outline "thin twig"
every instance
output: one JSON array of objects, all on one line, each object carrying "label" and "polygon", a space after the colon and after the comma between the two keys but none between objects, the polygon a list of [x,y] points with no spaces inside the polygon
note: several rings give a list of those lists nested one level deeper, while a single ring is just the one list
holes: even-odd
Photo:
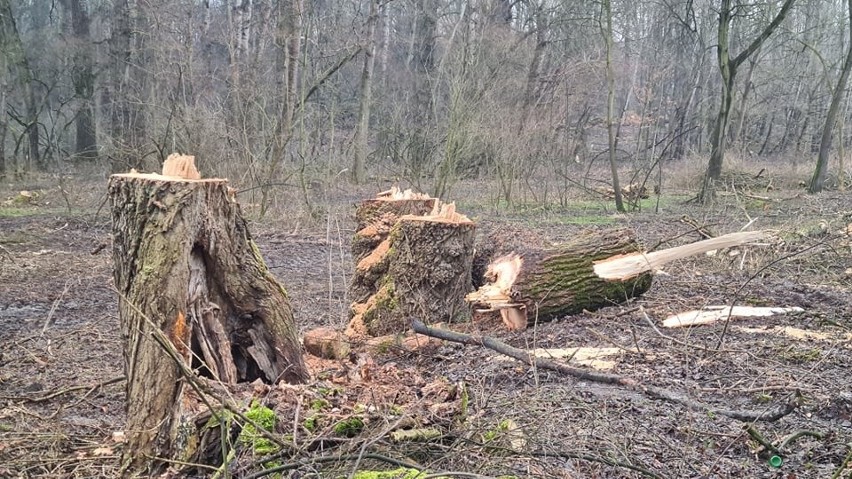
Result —
[{"label": "thin twig", "polygon": [[823,241],[815,244],[808,247],[777,258],[760,268],[744,282],[742,283],[734,294],[730,304],[729,313],[724,323],[724,326],[715,349],[719,350],[721,348],[728,331],[732,316],[733,307],[739,299],[740,295],[746,286],[765,271],[776,264],[785,260],[799,255],[823,245],[827,243]]},{"label": "thin twig", "polygon": [[804,430],[799,430],[792,433],[783,439],[778,447],[779,450],[784,450],[791,444],[795,441],[803,437],[809,436],[821,440],[826,436],[824,434],[816,431]]}]

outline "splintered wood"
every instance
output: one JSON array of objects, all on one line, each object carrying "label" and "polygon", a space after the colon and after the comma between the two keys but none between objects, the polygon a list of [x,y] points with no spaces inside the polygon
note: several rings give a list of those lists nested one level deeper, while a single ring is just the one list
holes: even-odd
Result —
[{"label": "splintered wood", "polygon": [[797,307],[773,307],[729,306],[708,306],[700,310],[695,310],[676,314],[669,317],[663,321],[663,326],[669,328],[675,328],[711,324],[729,318],[764,317],[768,317],[780,314],[799,313],[805,311],[801,308]]},{"label": "splintered wood", "polygon": [[161,175],[193,180],[198,180],[202,178],[195,165],[195,156],[183,155],[176,153],[172,153],[164,162]]},{"label": "splintered wood", "polygon": [[455,204],[445,204],[427,195],[394,188],[360,204],[356,208],[357,231],[353,240],[352,252],[356,265],[349,291],[353,303],[350,309],[350,322],[346,333],[353,336],[376,336],[401,332],[409,328],[409,318],[414,316],[432,321],[452,321],[464,316],[467,311],[464,295],[470,288],[471,269],[473,254],[474,223],[456,211]]},{"label": "splintered wood", "polygon": [[645,272],[655,272],[663,265],[684,258],[711,251],[745,244],[760,240],[765,238],[765,232],[759,231],[733,233],[655,252],[639,252],[608,258],[595,264],[594,269],[596,275],[601,278],[612,280],[624,280]]}]

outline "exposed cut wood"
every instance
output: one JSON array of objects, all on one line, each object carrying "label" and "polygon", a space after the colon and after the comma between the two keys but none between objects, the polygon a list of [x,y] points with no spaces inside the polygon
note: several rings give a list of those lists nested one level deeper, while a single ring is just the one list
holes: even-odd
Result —
[{"label": "exposed cut wood", "polygon": [[646,272],[652,272],[659,269],[663,265],[676,260],[681,259],[714,250],[751,243],[765,238],[765,233],[761,231],[733,233],[685,245],[648,253],[638,252],[612,257],[596,262],[594,269],[595,274],[600,278],[614,280],[625,280]]},{"label": "exposed cut wood", "polygon": [[[424,194],[415,193],[410,190],[400,191],[396,186],[389,190],[381,193],[375,198],[360,202],[356,207],[355,215],[356,219],[356,232],[352,240],[351,252],[356,265],[365,257],[371,254],[379,244],[387,238],[391,230],[401,216],[408,215],[426,215],[431,213],[437,204],[437,199]],[[357,276],[352,283],[354,290],[350,290],[350,298],[358,302],[364,301],[371,292],[363,289]]]},{"label": "exposed cut wood", "polygon": [[651,276],[646,272],[615,280],[604,279],[596,275],[594,269],[595,262],[634,253],[639,250],[632,231],[628,229],[616,229],[602,232],[587,232],[579,235],[569,243],[553,248],[510,253],[499,257],[491,263],[486,273],[486,278],[489,282],[465,297],[467,301],[479,307],[479,311],[499,311],[507,327],[511,329],[522,329],[532,320],[544,321],[621,302],[641,294],[651,286]]},{"label": "exposed cut wood", "polygon": [[[567,359],[569,363],[573,363],[599,370],[612,370],[615,366],[615,361],[607,359],[624,352],[618,348],[577,347],[575,348],[537,348],[530,351],[531,354],[538,358],[563,359]],[[502,356],[495,356],[495,360],[507,360],[510,358]]]},{"label": "exposed cut wood", "polygon": [[848,342],[852,340],[852,333],[837,334],[833,334],[823,331],[807,330],[790,326],[785,326],[777,327],[757,328],[739,327],[738,330],[748,333],[759,334],[779,334],[796,339],[802,339],[822,341],[833,341],[847,343],[847,347],[852,347]]},{"label": "exposed cut wood", "polygon": [[[629,200],[647,199],[649,196],[647,188],[637,183],[631,183],[631,184],[621,187],[622,197]],[[610,186],[598,186],[593,188],[593,190],[602,195],[608,199],[613,199],[615,196],[615,190]]]},{"label": "exposed cut wood", "polygon": [[709,324],[729,318],[764,317],[769,317],[774,315],[792,313],[799,313],[805,311],[801,308],[797,307],[778,307],[724,306],[708,306],[700,310],[695,310],[674,315],[669,317],[663,321],[663,326],[669,328],[675,328]]},{"label": "exposed cut wood", "polygon": [[218,458],[206,458],[198,446],[196,415],[206,409],[181,378],[181,369],[153,337],[161,330],[184,363],[201,375],[212,378],[226,385],[238,382],[300,382],[308,376],[286,292],[266,268],[225,179],[187,179],[161,175],[132,173],[111,176],[108,191],[112,206],[114,278],[118,295],[127,382],[127,444],[123,449],[128,472],[154,476],[167,467],[170,459],[201,463]]},{"label": "exposed cut wood", "polygon": [[164,162],[162,170],[162,175],[186,179],[197,180],[202,178],[195,165],[195,156],[183,155],[176,153],[172,153]]},{"label": "exposed cut wood", "polygon": [[351,349],[349,339],[342,333],[331,327],[320,327],[305,332],[303,339],[303,343],[307,352],[315,356],[327,359],[343,359],[349,356]]},{"label": "exposed cut wood", "polygon": [[352,249],[356,267],[350,287],[350,297],[353,301],[347,334],[375,336],[402,332],[408,328],[407,317],[416,314],[437,321],[454,321],[465,315],[467,310],[463,295],[470,290],[470,274],[473,255],[474,225],[467,217],[457,212],[453,203],[446,204],[425,195],[418,195],[412,198],[410,193],[396,191],[367,202],[372,212],[378,204],[402,205],[404,210],[414,209],[418,213],[397,215],[401,211],[385,209],[374,224],[363,226],[356,235],[361,246],[369,244],[372,249],[365,251]]}]

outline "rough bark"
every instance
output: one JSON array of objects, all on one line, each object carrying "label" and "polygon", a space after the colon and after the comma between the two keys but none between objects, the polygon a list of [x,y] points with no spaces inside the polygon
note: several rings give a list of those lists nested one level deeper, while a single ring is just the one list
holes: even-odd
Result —
[{"label": "rough bark", "polygon": [[152,337],[159,331],[166,334],[183,362],[199,374],[229,384],[259,380],[269,383],[303,381],[307,375],[287,294],[265,266],[226,180],[191,180],[168,176],[130,173],[110,177],[109,194],[112,203],[114,278],[119,297],[119,308],[127,382],[127,443],[124,450],[124,465],[131,474],[156,474],[168,464],[150,458],[199,460],[196,421],[199,400],[181,377],[181,368]]},{"label": "rough bark", "polygon": [[693,243],[654,252],[640,251],[631,229],[616,229],[603,232],[585,232],[570,242],[555,248],[540,248],[506,254],[492,260],[485,274],[487,282],[466,297],[467,302],[488,308],[482,311],[499,311],[508,329],[524,329],[530,321],[544,321],[620,303],[644,293],[651,285],[651,273],[670,262],[705,252],[741,245],[765,239],[765,233],[760,231],[737,232]]},{"label": "rough bark", "polygon": [[403,332],[409,328],[407,318],[413,315],[424,318],[431,322],[453,322],[465,317],[468,309],[463,297],[471,288],[471,269],[473,260],[475,224],[456,212],[453,204],[441,206],[437,204],[429,215],[406,215],[398,218],[385,238],[367,255],[358,260],[350,293],[353,302],[349,334],[359,336],[365,335],[376,336]]},{"label": "rough bark", "polygon": [[[633,232],[628,229],[617,229],[604,232],[585,232],[570,242],[556,248],[523,251],[494,260],[486,275],[490,282],[466,297],[469,302],[496,310],[500,310],[504,320],[511,329],[525,328],[527,322],[547,321],[588,310],[593,310],[619,303],[642,294],[651,286],[651,274],[643,273],[621,281],[613,281],[600,278],[594,271],[594,263],[616,256],[631,254],[640,251]],[[520,259],[508,269],[503,269],[502,265]],[[519,317],[509,317],[510,311],[521,313]]]}]

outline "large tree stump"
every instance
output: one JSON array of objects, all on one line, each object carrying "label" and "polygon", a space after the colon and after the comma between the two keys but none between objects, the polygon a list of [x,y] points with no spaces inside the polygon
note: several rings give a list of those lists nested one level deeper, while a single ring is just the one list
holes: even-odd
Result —
[{"label": "large tree stump", "polygon": [[[269,383],[303,381],[308,376],[286,292],[270,273],[250,235],[232,190],[224,179],[194,179],[131,172],[110,177],[109,194],[112,204],[114,277],[120,300],[119,307],[127,383],[127,443],[124,450],[124,464],[128,473],[155,474],[167,464],[149,458],[176,459],[189,462],[198,461],[195,418],[199,400],[182,378],[178,365],[153,338],[158,330],[166,335],[183,361],[199,374],[229,384],[259,380]],[[192,157],[170,158],[169,170],[197,177],[194,166],[174,162],[192,162]]]},{"label": "large tree stump", "polygon": [[468,308],[463,298],[471,288],[470,278],[474,249],[475,224],[463,215],[456,213],[454,204],[442,205],[436,201],[434,210],[428,215],[407,215],[400,217],[388,235],[372,251],[357,262],[352,288],[354,301],[348,334],[376,336],[402,332],[409,328],[408,321],[413,315],[431,322],[456,321],[467,315]]},{"label": "large tree stump", "polygon": [[650,287],[652,279],[651,273],[668,262],[716,249],[739,245],[763,238],[763,232],[749,232],[735,233],[695,243],[650,253],[643,252],[635,240],[635,233],[629,229],[615,229],[602,232],[585,232],[566,244],[553,248],[509,253],[492,261],[486,273],[487,283],[466,297],[467,301],[488,309],[480,311],[499,311],[506,325],[511,329],[522,329],[531,321],[546,321],[587,310],[591,311],[622,302],[642,294]]}]

